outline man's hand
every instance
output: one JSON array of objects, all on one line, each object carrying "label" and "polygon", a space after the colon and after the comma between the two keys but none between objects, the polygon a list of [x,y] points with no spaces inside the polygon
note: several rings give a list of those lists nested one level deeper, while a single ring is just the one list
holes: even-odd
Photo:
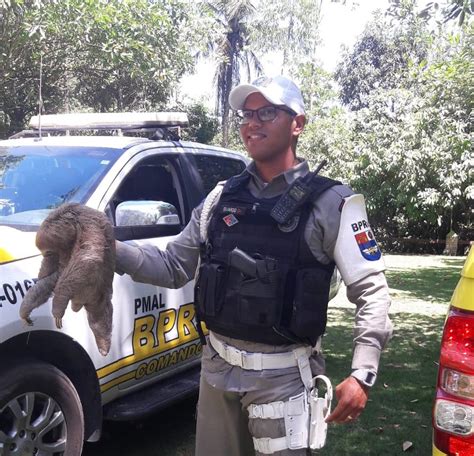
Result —
[{"label": "man's hand", "polygon": [[350,376],[345,379],[336,387],[335,392],[338,403],[336,407],[326,420],[326,422],[345,423],[350,422],[357,419],[367,403],[369,388],[364,386],[358,382],[355,378]]}]

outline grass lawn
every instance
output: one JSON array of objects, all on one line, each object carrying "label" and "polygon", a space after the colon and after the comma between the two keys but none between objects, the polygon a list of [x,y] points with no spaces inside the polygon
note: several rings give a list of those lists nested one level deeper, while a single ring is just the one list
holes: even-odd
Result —
[{"label": "grass lawn", "polygon": [[[434,395],[439,347],[446,310],[453,290],[458,280],[464,258],[433,256],[409,256],[387,255],[385,259],[388,267],[387,278],[391,291],[392,301],[391,316],[394,326],[394,335],[383,355],[377,383],[372,392],[366,409],[357,422],[347,425],[334,425],[330,427],[327,446],[320,452],[321,456],[334,455],[340,456],[393,455],[404,454],[402,447],[404,442],[411,442],[412,446],[406,453],[423,456],[431,454],[431,409]],[[345,377],[351,360],[351,330],[354,312],[353,306],[344,298],[344,293],[340,293],[331,307],[327,333],[323,344],[326,356],[328,373],[335,385]]]},{"label": "grass lawn", "polygon": [[[358,421],[351,425],[330,425],[327,446],[319,452],[319,456],[373,456],[410,454],[416,456],[431,456],[431,410],[434,394],[441,333],[447,307],[465,258],[461,257],[386,255],[387,276],[392,298],[391,317],[395,328],[393,337],[383,355],[377,383],[371,393],[368,405]],[[98,443],[86,445],[83,456],[105,456],[121,454],[129,456],[190,456],[194,455],[195,409],[196,398],[192,398],[146,420],[136,423],[105,423],[102,440]],[[323,345],[329,374],[334,386],[349,373],[351,362],[352,330],[354,307],[345,297],[345,293],[342,289],[330,306],[328,329]],[[412,442],[411,448],[405,454],[402,448],[403,442]]]}]

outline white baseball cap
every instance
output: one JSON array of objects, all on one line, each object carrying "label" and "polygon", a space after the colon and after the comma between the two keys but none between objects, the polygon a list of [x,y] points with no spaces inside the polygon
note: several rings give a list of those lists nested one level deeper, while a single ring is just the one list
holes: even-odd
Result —
[{"label": "white baseball cap", "polygon": [[304,102],[300,90],[293,81],[283,76],[278,75],[274,77],[260,77],[250,84],[242,84],[237,86],[230,92],[229,99],[229,103],[232,109],[237,110],[243,109],[245,101],[251,93],[259,92],[271,103],[275,105],[282,105],[286,106],[292,110],[297,114],[304,114]]}]

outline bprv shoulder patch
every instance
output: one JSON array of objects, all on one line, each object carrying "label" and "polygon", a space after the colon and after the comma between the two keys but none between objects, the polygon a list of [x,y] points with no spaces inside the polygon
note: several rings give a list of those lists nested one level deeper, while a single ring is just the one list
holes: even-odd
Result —
[{"label": "bprv shoulder patch", "polygon": [[357,222],[351,224],[352,231],[354,232],[354,236],[360,251],[362,255],[366,260],[371,261],[378,261],[381,257],[381,252],[377,244],[374,236],[366,220],[363,219]]},{"label": "bprv shoulder patch", "polygon": [[356,194],[345,198],[345,203],[342,208],[338,235],[334,249],[334,260],[346,285],[349,285],[371,274],[383,271],[385,268],[382,255],[369,224],[366,211],[364,198],[361,194]]}]

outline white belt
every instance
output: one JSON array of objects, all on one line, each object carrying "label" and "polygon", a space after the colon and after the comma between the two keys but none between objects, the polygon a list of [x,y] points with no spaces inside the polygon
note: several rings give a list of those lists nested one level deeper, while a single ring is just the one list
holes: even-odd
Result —
[{"label": "white belt", "polygon": [[301,355],[303,350],[307,362],[312,350],[310,346],[300,348],[295,351],[280,353],[264,353],[248,352],[240,350],[221,341],[210,331],[209,334],[209,342],[219,355],[231,365],[240,367],[247,370],[255,370],[278,369],[293,367],[298,366],[298,359]]},{"label": "white belt", "polygon": [[[288,449],[287,436],[279,438],[258,438],[252,437],[253,439],[254,447],[257,452],[264,454],[271,454]],[[304,446],[300,448],[305,448]]]}]

